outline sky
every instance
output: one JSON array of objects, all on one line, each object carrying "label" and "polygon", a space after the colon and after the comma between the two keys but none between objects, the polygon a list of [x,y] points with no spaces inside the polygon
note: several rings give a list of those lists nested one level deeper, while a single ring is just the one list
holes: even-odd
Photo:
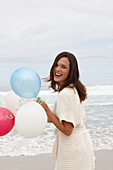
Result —
[{"label": "sky", "polygon": [[80,66],[80,70],[81,78],[87,85],[113,85],[113,0],[46,0],[0,0],[0,68],[1,86],[6,86],[9,82],[9,78],[12,72],[17,68],[23,66],[30,66],[37,70],[41,76],[47,76],[52,63],[57,54],[63,51],[68,51],[73,53],[77,58]]}]

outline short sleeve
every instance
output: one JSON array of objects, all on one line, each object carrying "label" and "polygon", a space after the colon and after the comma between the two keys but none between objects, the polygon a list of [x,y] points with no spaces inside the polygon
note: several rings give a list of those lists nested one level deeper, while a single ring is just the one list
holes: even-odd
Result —
[{"label": "short sleeve", "polygon": [[56,100],[52,108],[52,112],[56,115],[56,112],[57,102]]},{"label": "short sleeve", "polygon": [[62,120],[72,123],[74,127],[77,126],[78,122],[79,122],[79,118],[78,113],[80,101],[77,91],[73,89],[69,88],[66,88],[64,89],[60,92],[58,97],[57,100],[57,104],[56,113],[58,117],[61,120],[59,121],[64,121]]}]

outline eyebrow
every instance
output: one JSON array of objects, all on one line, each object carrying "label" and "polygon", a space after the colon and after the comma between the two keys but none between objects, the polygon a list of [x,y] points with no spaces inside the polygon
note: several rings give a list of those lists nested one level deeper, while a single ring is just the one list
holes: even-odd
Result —
[{"label": "eyebrow", "polygon": [[63,64],[60,65],[68,67],[66,66],[68,65]]},{"label": "eyebrow", "polygon": [[[66,64],[61,63],[60,65],[63,66],[68,67],[68,65]],[[59,65],[58,62],[55,64]]]}]

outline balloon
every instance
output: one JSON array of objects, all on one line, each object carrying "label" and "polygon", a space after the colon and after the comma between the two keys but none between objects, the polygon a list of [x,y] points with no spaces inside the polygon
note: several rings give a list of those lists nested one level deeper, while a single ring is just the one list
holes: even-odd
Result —
[{"label": "balloon", "polygon": [[15,126],[17,130],[21,135],[25,137],[30,138],[36,137],[43,133],[44,130],[47,124],[47,118],[45,110],[43,109],[41,105],[36,102],[32,101],[31,102],[24,104],[18,111],[15,118]]},{"label": "balloon", "polygon": [[10,91],[7,95],[5,99],[5,104],[6,108],[10,110],[15,116],[16,114],[16,113],[20,108],[22,105],[26,103],[31,101],[32,100],[34,99],[26,99],[22,98],[17,95],[12,91]]},{"label": "balloon", "polygon": [[10,80],[10,84],[13,91],[19,96],[25,98],[33,98],[37,97],[38,94],[40,90],[41,86],[41,81],[39,76],[37,72],[31,68],[27,67],[21,67],[17,69],[16,69],[11,76]]},{"label": "balloon", "polygon": [[0,136],[4,136],[5,135],[11,131],[14,125],[15,119],[14,115],[13,114],[10,110],[6,109],[7,108],[0,107]]}]

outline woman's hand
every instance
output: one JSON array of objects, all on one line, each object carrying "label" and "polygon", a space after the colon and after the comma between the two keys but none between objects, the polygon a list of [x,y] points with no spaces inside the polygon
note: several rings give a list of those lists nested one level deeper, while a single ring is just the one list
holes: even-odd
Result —
[{"label": "woman's hand", "polygon": [[68,136],[71,135],[73,128],[73,124],[69,122],[63,121],[64,122],[59,122],[61,121],[57,118],[59,117],[56,117],[48,107],[46,103],[44,103],[46,102],[40,99],[42,98],[39,97],[34,100],[41,105],[44,109],[46,112],[48,118],[48,122],[52,122],[61,132]]},{"label": "woman's hand", "polygon": [[44,100],[43,100],[39,97],[38,97],[34,100],[41,105],[44,109],[47,113],[48,108],[49,109],[47,104],[46,104]]},{"label": "woman's hand", "polygon": [[[34,100],[41,105],[44,109],[46,113],[47,114],[47,110],[49,110],[49,109],[46,103],[44,103],[46,102],[40,99],[42,98],[38,97]],[[48,116],[48,115],[46,116],[48,117],[48,122],[52,123],[51,122],[51,121],[49,117]]]}]

